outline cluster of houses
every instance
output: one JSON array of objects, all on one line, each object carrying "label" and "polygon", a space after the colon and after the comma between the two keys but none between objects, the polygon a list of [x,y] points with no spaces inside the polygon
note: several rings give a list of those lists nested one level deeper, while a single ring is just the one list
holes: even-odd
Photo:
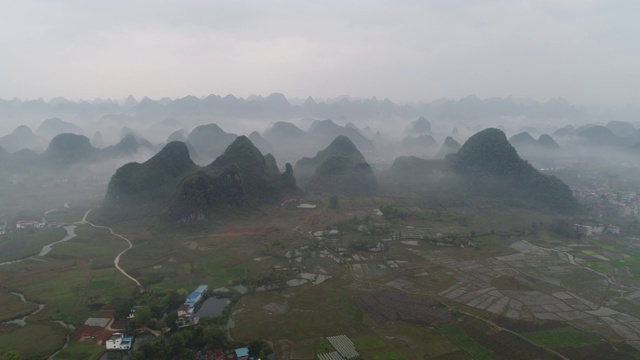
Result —
[{"label": "cluster of houses", "polygon": [[625,217],[630,216],[640,217],[640,196],[635,192],[618,192],[611,190],[607,185],[595,186],[597,187],[575,186],[570,186],[574,197],[581,203],[588,206],[599,215],[606,214],[614,214]]},{"label": "cluster of houses", "polygon": [[178,308],[177,313],[177,317],[178,317],[176,322],[179,327],[189,326],[192,325],[197,324],[199,319],[196,317],[194,315],[198,308],[201,304],[204,298],[204,295],[208,289],[208,285],[199,285],[193,292],[189,294],[184,303]]},{"label": "cluster of houses", "polygon": [[16,222],[15,227],[17,229],[41,229],[46,227],[47,226],[47,222],[43,219],[42,221],[32,220],[21,220]]},{"label": "cluster of houses", "polygon": [[616,235],[620,235],[620,228],[616,226],[610,225],[605,226],[601,225],[594,226],[588,225],[578,224],[574,224],[573,228],[575,232],[581,235],[586,236],[590,236],[605,233]]}]

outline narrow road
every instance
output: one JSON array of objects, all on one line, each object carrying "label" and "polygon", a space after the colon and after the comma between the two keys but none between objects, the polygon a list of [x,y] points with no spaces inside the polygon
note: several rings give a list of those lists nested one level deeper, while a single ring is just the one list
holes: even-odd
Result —
[{"label": "narrow road", "polygon": [[125,270],[121,268],[119,264],[121,255],[122,255],[131,249],[133,246],[130,240],[123,236],[114,232],[112,228],[106,226],[96,225],[86,220],[88,215],[93,209],[89,209],[84,215],[82,220],[77,224],[87,224],[93,227],[98,228],[108,229],[111,234],[122,239],[126,241],[128,245],[128,247],[117,255],[114,260],[114,265],[118,271],[119,271],[126,277],[133,281],[138,287],[140,292],[144,292],[144,288],[137,279],[128,274]]}]

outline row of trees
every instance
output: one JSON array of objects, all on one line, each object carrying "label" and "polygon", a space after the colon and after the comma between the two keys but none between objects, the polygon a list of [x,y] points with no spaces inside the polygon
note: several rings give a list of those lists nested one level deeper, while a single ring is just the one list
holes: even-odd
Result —
[{"label": "row of trees", "polygon": [[204,325],[200,324],[195,326],[178,330],[169,335],[164,333],[153,340],[140,345],[137,351],[133,352],[130,357],[131,360],[142,360],[147,359],[168,360],[181,359],[187,360],[195,359],[197,353],[218,350],[216,349],[224,350],[242,346],[247,346],[251,355],[258,358],[263,358],[274,352],[270,345],[263,341],[257,340],[252,341],[247,344],[239,343],[231,343],[226,335],[226,331],[221,327],[208,324]]}]

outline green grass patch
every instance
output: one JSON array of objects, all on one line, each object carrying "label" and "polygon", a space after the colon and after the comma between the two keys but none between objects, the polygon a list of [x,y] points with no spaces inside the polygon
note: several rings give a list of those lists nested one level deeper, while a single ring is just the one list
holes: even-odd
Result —
[{"label": "green grass patch", "polygon": [[376,335],[367,335],[354,338],[352,340],[357,350],[365,350],[378,348],[386,346],[388,344],[382,338]]},{"label": "green grass patch", "polygon": [[16,230],[8,234],[0,235],[0,262],[11,261],[21,259],[38,254],[43,246],[60,240],[64,238],[66,234],[66,230],[62,228],[47,228],[49,229],[23,230]]},{"label": "green grass patch", "polygon": [[23,327],[18,328],[14,331],[0,335],[0,355],[10,350],[14,350],[21,354],[24,360],[37,359],[46,359],[65,344],[66,330],[59,325],[54,323],[43,323],[41,324],[29,324]]},{"label": "green grass patch", "polygon": [[605,272],[606,270],[606,268],[602,265],[594,263],[587,263],[586,266],[593,270],[600,272]]},{"label": "green grass patch", "polygon": [[28,314],[38,308],[36,305],[29,303],[25,303],[20,300],[20,298],[5,291],[0,291],[0,304],[2,304],[0,307],[0,321],[5,321],[13,319],[20,316]]},{"label": "green grass patch", "polygon": [[594,345],[600,343],[601,339],[593,335],[583,332],[572,327],[563,327],[554,329],[521,334],[526,338],[535,343],[551,349],[570,347],[580,347],[590,345]]},{"label": "green grass patch", "polygon": [[316,354],[321,354],[325,353],[332,352],[336,351],[332,346],[327,340],[322,340],[316,347]]},{"label": "green grass patch", "polygon": [[228,281],[237,279],[245,275],[245,269],[240,267],[232,267],[226,268],[218,264],[212,263],[202,266],[205,273],[209,275],[213,276],[213,283],[209,285],[215,287],[226,285]]},{"label": "green grass patch", "polygon": [[583,249],[582,254],[587,255],[594,255],[596,254],[595,251],[589,250],[584,250]]},{"label": "green grass patch", "polygon": [[90,284],[89,282],[88,290],[94,291],[95,290],[101,290],[112,289],[114,285],[114,281],[113,277],[109,276],[104,276],[106,277],[96,277],[92,278]]},{"label": "green grass patch", "polygon": [[399,352],[395,351],[389,351],[391,352],[387,352],[379,354],[374,355],[370,358],[373,360],[404,360],[405,358]]},{"label": "green grass patch", "polygon": [[68,347],[63,350],[52,359],[57,360],[98,360],[104,351],[105,351],[104,347],[98,345],[94,343],[86,342],[72,342]]},{"label": "green grass patch", "polygon": [[457,346],[471,355],[476,360],[499,360],[502,359],[478,344],[471,338],[467,334],[458,324],[445,324],[439,328],[439,331]]}]

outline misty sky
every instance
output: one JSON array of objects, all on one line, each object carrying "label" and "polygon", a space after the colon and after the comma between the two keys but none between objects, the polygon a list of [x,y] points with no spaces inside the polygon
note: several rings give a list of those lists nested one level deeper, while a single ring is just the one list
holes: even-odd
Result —
[{"label": "misty sky", "polygon": [[290,97],[331,97],[347,94],[357,97],[387,97],[398,102],[463,97],[473,93],[480,97],[501,96],[531,97],[543,101],[560,95],[577,104],[630,104],[640,101],[640,1],[557,0],[311,1],[116,0],[106,1],[63,0],[0,0],[0,98],[46,99],[60,95],[71,99],[122,98],[129,94],[154,98],[213,94],[243,96],[281,92]]}]

